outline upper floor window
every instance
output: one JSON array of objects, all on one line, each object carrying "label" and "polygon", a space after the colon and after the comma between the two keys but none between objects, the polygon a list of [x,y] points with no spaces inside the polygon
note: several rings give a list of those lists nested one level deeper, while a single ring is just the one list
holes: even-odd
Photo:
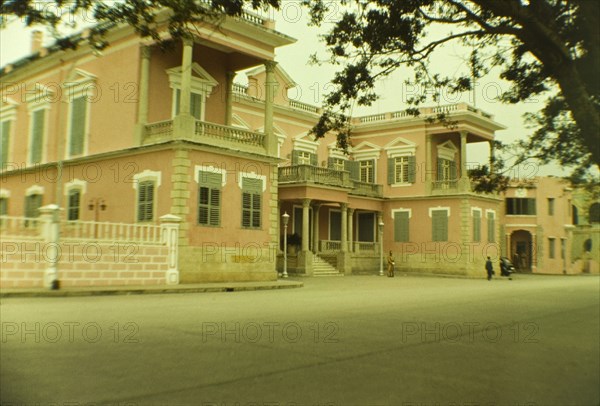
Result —
[{"label": "upper floor window", "polygon": [[[190,99],[190,113],[196,120],[204,120],[206,99],[210,94],[212,90],[218,83],[206,70],[201,67],[198,63],[194,62],[191,68]],[[179,115],[180,110],[180,106],[182,75],[182,70],[180,66],[166,70],[169,77],[170,86],[173,90],[172,116]]]},{"label": "upper floor window", "polygon": [[506,215],[536,215],[536,198],[506,198]]},{"label": "upper floor window", "polygon": [[360,175],[360,181],[368,183],[375,183],[375,162],[374,158],[369,160],[365,160],[359,161]]},{"label": "upper floor window", "polygon": [[415,183],[415,176],[416,164],[414,156],[400,156],[388,159],[388,184]]},{"label": "upper floor window", "polygon": [[10,137],[10,133],[12,125],[12,120],[3,120],[0,124],[0,170],[5,169],[8,163],[9,155]]},{"label": "upper floor window", "polygon": [[437,181],[449,181],[457,179],[457,174],[456,165],[455,161],[450,160],[442,158],[438,158],[437,175]]},{"label": "upper floor window", "polygon": [[262,190],[263,192],[263,179],[244,178],[242,180],[242,228],[261,228]]},{"label": "upper floor window", "polygon": [[34,164],[42,162],[45,142],[46,114],[46,109],[41,108],[31,112],[30,127],[29,161],[30,164]]},{"label": "upper floor window", "polygon": [[301,150],[292,150],[292,165],[310,165],[317,166],[318,164],[317,154],[315,153],[305,151]]},{"label": "upper floor window", "polygon": [[69,135],[68,152],[69,156],[78,156],[83,154],[87,128],[87,115],[88,103],[87,96],[80,96],[73,99],[70,106]]},{"label": "upper floor window", "polygon": [[553,216],[554,215],[555,203],[555,199],[553,198],[548,198],[548,214],[549,216]]},{"label": "upper floor window", "polygon": [[328,167],[331,169],[338,171],[342,171],[346,170],[346,163],[345,165],[346,160],[342,158],[338,158],[330,157],[328,160]]},{"label": "upper floor window", "polygon": [[590,206],[589,211],[589,223],[599,223],[600,221],[600,203],[594,203]]}]

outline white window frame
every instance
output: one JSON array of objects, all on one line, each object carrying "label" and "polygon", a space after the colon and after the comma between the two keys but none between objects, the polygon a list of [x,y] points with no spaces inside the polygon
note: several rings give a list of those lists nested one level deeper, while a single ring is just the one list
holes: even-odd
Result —
[{"label": "white window frame", "polygon": [[[191,68],[192,74],[190,86],[190,93],[201,95],[201,102],[200,121],[205,121],[206,100],[211,93],[213,89],[218,83],[211,75],[196,62],[193,62]],[[169,84],[172,91],[172,104],[171,115],[173,119],[176,115],[177,91],[181,90],[182,74],[182,70],[181,66],[167,69],[166,72],[169,77]]]}]

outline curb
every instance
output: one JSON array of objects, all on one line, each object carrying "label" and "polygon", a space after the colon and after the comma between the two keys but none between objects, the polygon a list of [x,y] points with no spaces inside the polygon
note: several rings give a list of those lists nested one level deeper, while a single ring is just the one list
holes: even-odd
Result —
[{"label": "curb", "polygon": [[85,288],[66,288],[59,290],[54,290],[34,289],[36,290],[6,289],[0,290],[0,298],[20,298],[43,297],[72,297],[95,296],[135,295],[152,294],[171,294],[194,293],[235,292],[246,291],[267,290],[301,288],[305,284],[298,281],[278,281],[265,283],[255,282],[215,283],[168,286],[129,286]]}]

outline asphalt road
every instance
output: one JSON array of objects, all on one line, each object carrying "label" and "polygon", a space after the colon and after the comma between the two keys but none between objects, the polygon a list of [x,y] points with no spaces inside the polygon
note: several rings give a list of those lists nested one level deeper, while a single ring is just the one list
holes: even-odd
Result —
[{"label": "asphalt road", "polygon": [[284,290],[220,293],[48,298],[8,298],[0,301],[2,330],[0,360],[0,399],[2,405],[202,405],[206,406],[311,405],[387,405],[414,406],[471,405],[600,405],[600,278],[596,276],[527,276],[508,281],[398,276],[394,278],[366,276],[303,279],[305,288]]}]

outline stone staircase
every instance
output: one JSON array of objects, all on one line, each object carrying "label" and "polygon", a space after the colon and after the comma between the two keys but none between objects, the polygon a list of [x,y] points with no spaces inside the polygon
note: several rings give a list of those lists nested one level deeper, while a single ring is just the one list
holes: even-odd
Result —
[{"label": "stone staircase", "polygon": [[313,276],[344,276],[336,268],[337,262],[337,258],[334,256],[330,256],[324,257],[320,255],[313,255]]}]

